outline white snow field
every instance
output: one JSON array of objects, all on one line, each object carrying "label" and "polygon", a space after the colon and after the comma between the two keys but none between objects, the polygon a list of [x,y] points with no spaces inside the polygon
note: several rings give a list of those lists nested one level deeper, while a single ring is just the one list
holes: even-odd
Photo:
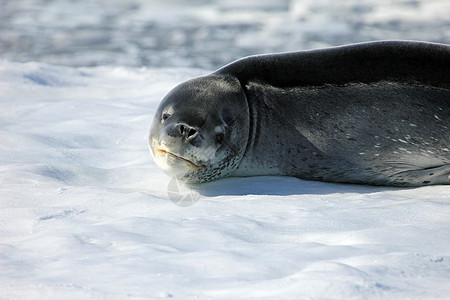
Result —
[{"label": "white snow field", "polygon": [[147,150],[147,133],[156,107],[166,92],[177,83],[206,72],[193,69],[156,69],[109,67],[81,68],[59,67],[38,63],[17,63],[0,61],[0,299],[154,299],[161,298],[194,299],[447,299],[450,294],[450,187],[392,188],[310,182],[287,177],[230,178],[195,187],[189,197],[194,201],[183,206],[175,205],[173,182],[156,167]]},{"label": "white snow field", "polygon": [[159,102],[170,89],[184,80],[207,73],[230,61],[249,54],[307,49],[380,39],[408,39],[450,43],[450,2],[446,0],[281,0],[125,0],[0,0],[0,299],[351,299],[450,299],[450,185],[413,188],[392,188],[310,182],[288,177],[229,178],[206,184],[187,187],[163,174],[152,160],[147,147],[148,130]]}]

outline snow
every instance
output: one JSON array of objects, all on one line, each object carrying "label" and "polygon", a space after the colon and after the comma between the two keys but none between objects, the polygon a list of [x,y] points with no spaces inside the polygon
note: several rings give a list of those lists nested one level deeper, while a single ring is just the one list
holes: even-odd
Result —
[{"label": "snow", "polygon": [[343,1],[329,0],[166,0],[80,0],[76,1],[66,0],[1,0],[0,5],[0,58],[22,62],[35,61],[73,66],[112,66],[191,67],[209,69],[216,69],[229,62],[248,55],[263,53],[293,51],[373,40],[388,39],[403,39],[450,43],[450,24],[449,20],[450,2],[446,0],[347,0]]},{"label": "snow", "polygon": [[[346,1],[342,7],[331,1],[250,1],[243,4],[238,1],[196,1],[193,9],[184,1],[159,1],[155,10],[133,9],[133,5],[146,8],[150,2],[136,0],[127,2],[83,1],[37,1],[25,0],[0,3],[0,100],[0,299],[381,299],[446,299],[450,293],[450,186],[407,188],[376,187],[305,181],[288,177],[229,178],[206,184],[187,186],[165,175],[153,162],[148,150],[148,131],[155,111],[163,96],[178,83],[209,72],[233,56],[269,50],[280,51],[337,44],[363,39],[404,37],[448,42],[449,23],[444,19],[448,1],[398,1],[388,10],[388,1],[371,2]],[[159,43],[162,36],[149,37],[139,48],[122,34],[143,37],[142,32],[153,21],[156,29],[180,26],[178,45],[149,49],[151,43]],[[105,47],[96,48],[89,44],[104,32],[112,37]],[[207,24],[191,40],[187,38],[195,24]],[[21,43],[32,36],[33,46],[29,52],[22,50]],[[96,31],[99,20],[111,20],[110,25]],[[224,41],[213,40],[209,48],[206,40],[220,33]],[[227,53],[217,51],[224,45],[236,45]],[[141,59],[146,50],[151,54],[145,64]],[[83,25],[82,36],[71,30]],[[53,36],[38,37],[44,32],[54,32]],[[426,11],[418,17],[413,12],[421,9]],[[125,31],[114,31],[119,22]],[[33,20],[39,20],[41,27],[33,25]],[[74,41],[66,39],[66,35],[74,35]]]},{"label": "snow", "polygon": [[177,206],[174,194],[186,193],[186,189],[164,175],[152,161],[147,148],[147,132],[154,112],[165,92],[179,82],[202,74],[203,70],[185,69],[157,69],[114,67],[80,68],[60,67],[37,63],[18,63],[2,61],[0,65],[1,96],[0,195],[0,298],[109,298],[245,298],[249,299],[274,298],[292,299],[305,298],[443,298],[450,293],[450,206],[448,185],[406,189],[309,182],[287,177],[230,178],[198,186]]}]

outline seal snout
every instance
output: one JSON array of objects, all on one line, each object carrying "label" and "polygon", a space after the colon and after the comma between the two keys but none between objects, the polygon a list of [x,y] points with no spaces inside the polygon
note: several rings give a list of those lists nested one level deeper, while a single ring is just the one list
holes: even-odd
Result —
[{"label": "seal snout", "polygon": [[193,139],[198,135],[198,131],[200,131],[196,128],[183,123],[180,123],[176,125],[177,129],[181,136],[185,138],[186,139]]},{"label": "seal snout", "polygon": [[179,140],[179,142],[183,144],[186,143],[191,143],[197,145],[199,141],[198,141],[201,136],[200,129],[195,126],[189,125],[185,122],[175,122],[166,125],[163,129],[161,133],[161,137],[167,136],[170,139],[174,139]]}]

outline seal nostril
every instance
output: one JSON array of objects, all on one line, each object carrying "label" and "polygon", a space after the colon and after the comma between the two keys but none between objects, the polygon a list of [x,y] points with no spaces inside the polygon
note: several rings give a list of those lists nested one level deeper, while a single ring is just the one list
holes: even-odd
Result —
[{"label": "seal nostril", "polygon": [[187,137],[190,137],[196,134],[198,132],[196,130],[191,128],[188,133]]},{"label": "seal nostril", "polygon": [[179,125],[179,131],[181,135],[184,135],[185,130],[185,126],[183,125]]},{"label": "seal nostril", "polygon": [[179,132],[183,137],[188,138],[195,136],[197,134],[197,130],[187,125],[179,124],[178,127]]}]

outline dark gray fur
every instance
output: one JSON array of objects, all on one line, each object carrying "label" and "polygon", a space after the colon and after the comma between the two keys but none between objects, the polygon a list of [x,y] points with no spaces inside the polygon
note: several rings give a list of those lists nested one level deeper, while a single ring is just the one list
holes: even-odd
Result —
[{"label": "dark gray fur", "polygon": [[[249,133],[243,156],[233,162],[233,169],[216,176],[209,173],[190,174],[186,179],[194,181],[207,181],[223,176],[284,175],[314,180],[337,182],[400,186],[416,186],[434,184],[450,184],[450,46],[430,43],[388,41],[359,44],[318,50],[248,57],[229,64],[212,74],[180,85],[177,90],[182,92],[184,84],[192,90],[192,84],[201,85],[222,78],[229,78],[234,90],[240,85],[244,95],[240,101],[246,102],[242,107],[242,114],[249,116],[248,128],[242,129]],[[180,92],[170,95],[168,102],[178,101],[184,94]],[[207,98],[201,97],[203,102],[212,103],[216,100],[213,94]],[[164,102],[158,111],[162,111]]]}]

